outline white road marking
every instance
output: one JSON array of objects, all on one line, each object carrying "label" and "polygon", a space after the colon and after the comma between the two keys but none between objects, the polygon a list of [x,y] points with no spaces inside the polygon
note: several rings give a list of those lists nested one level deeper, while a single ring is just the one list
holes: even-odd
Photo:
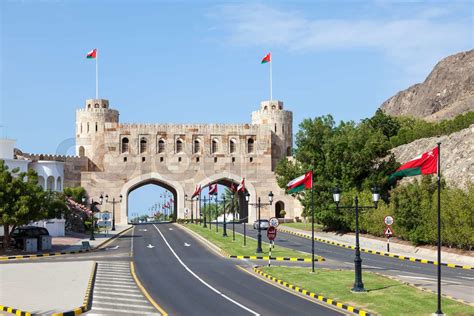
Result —
[{"label": "white road marking", "polygon": [[425,280],[436,281],[436,279],[424,277],[413,276],[403,275],[398,275],[398,277],[402,277],[416,279]]},{"label": "white road marking", "polygon": [[[143,299],[135,299],[127,298],[113,297],[113,300],[122,301],[134,302],[139,303],[147,303],[149,302]],[[101,300],[95,300],[98,299],[112,299],[111,297],[98,295],[94,295],[94,298],[95,302],[99,303],[103,303],[102,302]]]},{"label": "white road marking", "polygon": [[185,242],[184,245],[186,247],[190,247],[191,245]]},{"label": "white road marking", "polygon": [[460,276],[461,278],[469,280],[474,280],[474,277],[470,277]]},{"label": "white road marking", "polygon": [[[120,310],[118,311],[114,309],[107,308],[95,307],[94,310],[101,311],[110,311],[114,312],[127,313],[131,315],[157,315],[157,313],[151,313],[143,312],[132,310]],[[88,315],[105,315],[103,314],[94,314],[88,313]]]},{"label": "white road marking", "polygon": [[150,244],[148,244],[149,245],[146,247],[151,249],[155,247],[156,246],[154,246]]},{"label": "white road marking", "polygon": [[[98,292],[103,293],[110,293],[115,295],[117,293],[113,291],[118,291],[119,294],[123,292],[137,293],[142,293],[136,289],[121,289],[123,288],[115,289],[111,289],[104,285],[105,286],[96,285],[98,286],[94,286],[94,290],[98,288]],[[122,293],[124,294],[126,293]]]},{"label": "white road marking", "polygon": [[115,245],[117,246],[105,248],[106,251],[111,250],[115,250],[119,248],[119,245]]},{"label": "white road marking", "polygon": [[[168,247],[173,254],[181,265],[192,275],[199,281],[207,287],[213,291],[234,304],[251,313],[254,315],[258,316],[261,315],[251,309],[234,300],[218,290],[213,287],[209,284],[204,281],[187,266],[176,253],[170,245],[164,236],[158,228],[153,223],[153,225],[158,232],[161,236]],[[172,228],[169,229],[172,230]]]},{"label": "white road marking", "polygon": [[[122,304],[123,303],[109,302],[105,302],[101,301],[101,302],[96,301],[94,302],[103,305],[110,305],[117,306],[132,307],[139,308],[151,310],[155,310],[155,308],[147,305],[143,305],[126,303]],[[118,312],[123,312],[120,310],[115,310]]]},{"label": "white road marking", "polygon": [[[174,230],[172,229],[174,228],[169,228],[170,231]],[[156,226],[155,227],[156,229]]]},{"label": "white road marking", "polygon": [[146,231],[148,230],[146,229],[141,229],[139,231],[147,232]]},{"label": "white road marking", "polygon": [[[99,295],[104,294],[108,295],[110,294],[114,295],[114,298],[120,299],[122,299],[116,296],[136,297],[142,298],[144,296],[140,294],[125,293],[119,292],[106,291],[106,290],[104,291],[97,291],[97,292]],[[95,293],[94,296],[95,297],[96,297]]]}]

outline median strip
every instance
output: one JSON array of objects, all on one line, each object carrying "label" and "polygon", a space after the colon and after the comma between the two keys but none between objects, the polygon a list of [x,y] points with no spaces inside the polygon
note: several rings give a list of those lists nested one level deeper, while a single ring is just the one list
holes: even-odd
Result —
[{"label": "median strip", "polygon": [[[438,265],[438,262],[429,260],[411,257],[389,253],[381,251],[372,250],[370,249],[360,248],[360,251],[367,253],[404,260],[426,264]],[[351,249],[355,249],[355,246],[345,244],[324,239],[315,236],[314,240],[320,242],[344,248]],[[306,234],[292,231],[280,227],[278,231],[282,232],[311,240],[311,236]],[[453,268],[467,269],[474,270],[474,267],[467,265],[462,265],[447,263],[441,263],[442,266]]]},{"label": "median strip", "polygon": [[264,277],[281,285],[317,300],[358,315],[366,316],[370,316],[371,314],[363,310],[350,305],[344,304],[310,291],[294,285],[290,283],[286,282],[264,272],[258,267],[254,267],[253,270],[258,274]]}]

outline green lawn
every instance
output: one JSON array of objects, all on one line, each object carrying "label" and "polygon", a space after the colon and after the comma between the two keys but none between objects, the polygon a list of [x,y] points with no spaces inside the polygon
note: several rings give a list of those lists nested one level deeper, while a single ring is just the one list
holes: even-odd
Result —
[{"label": "green lawn", "polygon": [[[268,256],[269,244],[265,242],[262,242],[262,247],[263,253],[259,254],[255,253],[257,245],[257,240],[247,237],[246,242],[246,246],[243,246],[244,235],[235,234],[235,243],[232,239],[232,225],[228,225],[227,233],[229,237],[222,237],[222,224],[219,228],[219,232],[217,234],[215,230],[215,225],[212,225],[212,230],[208,229],[196,224],[187,224],[186,227],[192,230],[208,240],[226,252],[230,255],[243,255],[250,256],[254,255],[264,256]],[[311,258],[310,254],[293,250],[288,248],[282,247],[276,244],[272,252],[272,257],[288,257]],[[265,230],[262,233],[262,241],[267,239]]]},{"label": "green lawn", "polygon": [[[293,223],[281,223],[279,226],[283,228],[285,227],[289,227],[293,228],[307,231],[311,231],[312,229],[311,223],[309,222],[305,223],[301,222],[297,222]],[[323,226],[320,224],[315,223],[315,231],[321,231]]]},{"label": "green lawn", "polygon": [[[422,291],[394,280],[368,272],[363,274],[363,281],[367,292],[354,294],[350,291],[354,281],[354,271],[339,270],[317,269],[314,275],[308,268],[290,267],[264,267],[263,271],[277,278],[310,291],[337,301],[357,307],[369,312],[375,313],[386,316],[395,315],[430,315],[436,311],[437,303],[436,295]],[[474,307],[469,306],[443,297],[442,302],[442,311],[448,315],[474,315]]]}]

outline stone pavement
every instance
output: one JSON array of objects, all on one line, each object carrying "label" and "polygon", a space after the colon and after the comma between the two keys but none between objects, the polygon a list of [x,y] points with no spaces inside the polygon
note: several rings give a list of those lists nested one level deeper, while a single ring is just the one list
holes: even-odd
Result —
[{"label": "stone pavement", "polygon": [[94,261],[80,261],[78,262],[52,262],[12,264],[0,265],[0,304],[15,308],[32,313],[43,313],[50,314],[68,311],[81,306],[84,300],[88,284],[94,264]]},{"label": "stone pavement", "polygon": [[[437,261],[437,253],[436,249],[432,249],[425,247],[419,247],[398,243],[391,241],[390,244],[390,253],[427,260]],[[474,251],[469,252],[472,255],[464,255],[443,251],[442,254],[442,262],[464,265],[474,266]],[[335,242],[351,245],[355,245],[355,234],[342,234],[344,235],[328,232],[319,232],[315,232],[315,237]],[[360,235],[360,247],[377,251],[382,251],[386,252],[387,248],[386,240],[371,238]],[[312,232],[281,225],[280,227],[286,230],[304,234],[310,237]]]}]

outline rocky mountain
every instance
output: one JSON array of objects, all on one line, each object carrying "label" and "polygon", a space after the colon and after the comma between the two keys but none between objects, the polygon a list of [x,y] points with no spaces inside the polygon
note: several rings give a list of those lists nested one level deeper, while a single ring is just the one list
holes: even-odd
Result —
[{"label": "rocky mountain", "polygon": [[423,83],[416,84],[403,91],[401,91],[383,103],[381,108],[386,114],[394,116],[411,116],[419,118],[423,118],[430,121],[439,121],[452,118],[462,113],[470,111],[474,111],[474,49],[466,52],[462,52],[445,58],[439,62],[428,76]]},{"label": "rocky mountain", "polygon": [[[439,137],[435,137],[419,139],[408,144],[398,146],[390,151],[395,155],[397,161],[403,163],[412,159],[417,155],[427,151],[435,147],[438,141],[441,142],[441,169],[442,175],[446,180],[449,186],[454,186],[464,188],[468,182],[474,183],[474,123],[470,127],[457,132]],[[406,178],[401,181],[409,181],[414,178]]]}]

